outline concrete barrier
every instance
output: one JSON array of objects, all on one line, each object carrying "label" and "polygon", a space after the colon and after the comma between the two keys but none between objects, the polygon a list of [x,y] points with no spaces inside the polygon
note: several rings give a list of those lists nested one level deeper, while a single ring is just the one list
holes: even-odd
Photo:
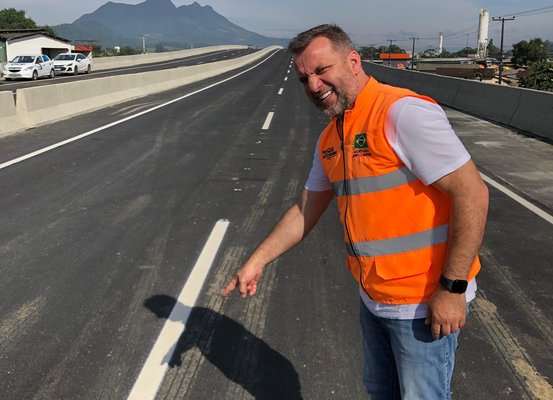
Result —
[{"label": "concrete barrier", "polygon": [[238,45],[221,45],[219,46],[212,46],[169,52],[140,54],[136,55],[104,57],[97,57],[92,59],[92,71],[126,67],[143,64],[166,61],[214,52],[219,51],[239,49],[244,49],[248,46]]},{"label": "concrete barrier", "polygon": [[526,130],[539,136],[546,137],[553,140],[553,93],[538,91],[530,89],[525,89],[521,94],[519,103],[509,122],[511,126]]},{"label": "concrete barrier", "polygon": [[13,92],[9,91],[2,91],[0,94],[0,137],[5,133],[21,130],[25,128],[24,124],[21,122],[16,113],[16,109]]},{"label": "concrete barrier", "polygon": [[[410,79],[402,78],[397,86],[405,87],[433,98],[440,103],[471,114],[488,119],[549,140],[553,140],[553,93],[499,85],[414,71],[400,70],[400,74],[410,74]],[[380,81],[391,84],[398,81],[398,69],[371,63],[364,63],[365,71]]]},{"label": "concrete barrier", "polygon": [[[29,128],[65,119],[71,116],[95,110],[121,102],[168,90],[224,73],[251,63],[282,47],[278,46],[273,46],[239,58],[187,67],[115,76],[21,89],[17,90],[17,101],[15,105],[15,113],[19,123],[19,127]],[[5,130],[1,124],[0,133]]]}]

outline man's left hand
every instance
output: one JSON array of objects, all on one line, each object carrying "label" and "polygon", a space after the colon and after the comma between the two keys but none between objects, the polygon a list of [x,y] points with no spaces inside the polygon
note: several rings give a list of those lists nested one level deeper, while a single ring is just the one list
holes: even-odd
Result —
[{"label": "man's left hand", "polygon": [[426,324],[431,326],[432,336],[436,341],[442,336],[446,336],[459,330],[463,327],[466,321],[466,297],[464,293],[460,294],[452,293],[445,289],[439,286],[434,293],[428,305],[428,315],[426,319]]}]

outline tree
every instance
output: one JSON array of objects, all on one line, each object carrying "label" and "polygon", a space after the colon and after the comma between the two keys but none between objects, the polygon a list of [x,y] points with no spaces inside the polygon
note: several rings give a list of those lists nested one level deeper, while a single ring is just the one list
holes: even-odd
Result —
[{"label": "tree", "polygon": [[553,91],[553,64],[546,61],[533,62],[526,70],[518,74],[519,79],[518,86],[528,88],[537,89],[535,90]]},{"label": "tree", "polygon": [[360,52],[361,58],[366,60],[368,59],[372,60],[378,58],[379,54],[380,54],[378,50],[378,49],[373,46],[369,46],[371,47],[362,47],[358,49],[359,54]]},{"label": "tree", "polygon": [[41,29],[51,36],[56,36],[55,31],[51,27],[47,25],[43,26],[37,26],[34,20],[30,19],[25,16],[26,12],[23,10],[17,10],[14,8],[9,8],[0,10],[0,29],[18,30],[23,29]]},{"label": "tree", "polygon": [[141,50],[137,50],[132,48],[131,46],[125,46],[120,49],[119,55],[131,55],[140,54],[141,52]]},{"label": "tree", "polygon": [[524,40],[517,43],[513,45],[513,63],[518,66],[522,66],[530,64],[547,60],[548,55],[548,51],[547,44],[543,42],[541,38],[535,38],[528,42]]},{"label": "tree", "polygon": [[9,8],[0,10],[0,29],[30,29],[37,28],[36,23],[31,19],[25,17],[25,11],[21,10],[17,10],[14,8]]},{"label": "tree", "polygon": [[489,40],[486,50],[487,57],[498,58],[501,56],[501,51],[498,47],[494,45],[493,40],[494,39],[490,39],[490,42]]},{"label": "tree", "polygon": [[465,48],[454,53],[453,54],[454,57],[467,57],[471,54],[475,54],[477,53],[477,49],[468,47],[465,47]]}]

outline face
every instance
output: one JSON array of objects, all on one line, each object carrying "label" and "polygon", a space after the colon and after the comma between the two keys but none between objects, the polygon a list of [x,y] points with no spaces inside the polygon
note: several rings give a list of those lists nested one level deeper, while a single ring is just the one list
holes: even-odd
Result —
[{"label": "face", "polygon": [[295,60],[294,65],[307,96],[316,106],[331,117],[342,115],[345,110],[352,108],[359,91],[357,77],[359,73],[360,60],[358,54],[354,51],[349,52],[336,50],[332,47],[332,43],[326,37],[317,37],[305,48],[303,52],[297,55]]}]

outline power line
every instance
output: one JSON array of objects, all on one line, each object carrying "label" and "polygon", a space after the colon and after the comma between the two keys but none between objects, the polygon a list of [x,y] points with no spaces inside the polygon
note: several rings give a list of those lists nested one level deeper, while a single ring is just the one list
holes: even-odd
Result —
[{"label": "power line", "polygon": [[543,14],[551,12],[553,12],[553,5],[549,5],[549,6],[542,7],[540,8],[522,11],[515,13],[506,14],[500,17],[510,15],[508,16],[519,17],[533,15],[539,14]]}]

